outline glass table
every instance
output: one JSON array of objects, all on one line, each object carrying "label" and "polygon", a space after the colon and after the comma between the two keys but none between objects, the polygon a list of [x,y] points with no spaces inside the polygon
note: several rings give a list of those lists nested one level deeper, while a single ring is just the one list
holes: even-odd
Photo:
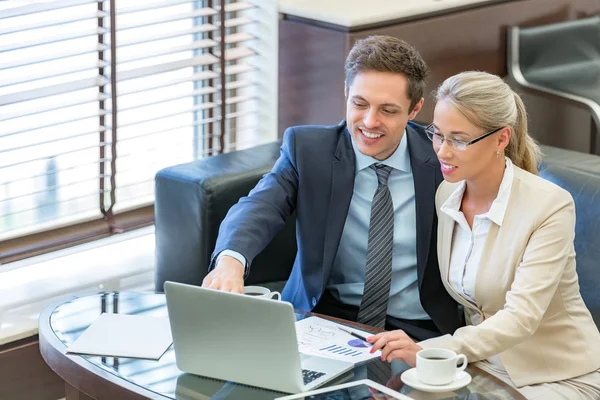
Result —
[{"label": "glass table", "polygon": [[[65,353],[67,346],[78,338],[84,330],[103,313],[117,313],[166,317],[167,311],[164,294],[126,292],[122,293],[112,292],[75,297],[46,308],[39,318],[40,351],[45,361],[65,382],[67,399],[176,399],[183,400],[194,399],[271,400],[284,394],[183,373],[176,366],[172,345],[158,361],[135,359],[78,355]],[[376,359],[365,364],[357,365],[352,372],[332,382],[334,384],[368,378],[415,399],[487,399],[491,400],[524,399],[517,391],[484,371],[471,366],[467,370],[473,378],[469,385],[455,392],[440,394],[419,392],[401,383],[400,374],[409,367],[403,363],[382,363]],[[365,326],[320,315],[324,318],[332,319],[364,330]],[[308,313],[297,313],[297,318],[301,319],[314,314]],[[373,363],[379,363],[379,368],[373,368]]]}]

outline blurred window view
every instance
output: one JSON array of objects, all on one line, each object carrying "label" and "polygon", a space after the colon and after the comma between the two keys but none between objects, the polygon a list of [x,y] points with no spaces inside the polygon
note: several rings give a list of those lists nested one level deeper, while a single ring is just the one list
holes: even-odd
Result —
[{"label": "blurred window view", "polygon": [[[43,1],[12,0],[0,2],[0,242],[66,226],[101,219],[153,204],[154,176],[160,168],[276,140],[276,19],[276,0],[235,1],[201,0],[65,0]],[[224,41],[221,37],[221,15],[224,19]],[[221,41],[227,50],[221,60]],[[112,76],[113,54],[117,73]],[[115,19],[115,29],[111,30],[111,17]]]}]

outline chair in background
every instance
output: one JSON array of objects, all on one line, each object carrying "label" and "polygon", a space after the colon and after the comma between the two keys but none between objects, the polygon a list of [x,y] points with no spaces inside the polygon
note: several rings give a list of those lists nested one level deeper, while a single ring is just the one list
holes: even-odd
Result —
[{"label": "chair in background", "polygon": [[591,114],[591,126],[589,152],[600,155],[600,17],[591,17],[583,19],[527,28],[512,27],[508,28],[507,48],[508,76],[514,83],[526,91],[562,101],[587,109]]}]

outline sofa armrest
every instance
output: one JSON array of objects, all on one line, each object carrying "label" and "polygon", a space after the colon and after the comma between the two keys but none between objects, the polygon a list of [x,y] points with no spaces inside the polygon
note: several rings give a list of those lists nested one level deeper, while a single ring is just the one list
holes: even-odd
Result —
[{"label": "sofa armrest", "polygon": [[598,240],[600,236],[600,178],[600,156],[583,153],[547,146],[541,146],[544,157],[540,170],[540,176],[560,186],[570,192],[574,200],[576,215],[575,238],[575,246],[577,269],[581,294],[597,325],[600,326],[600,293],[598,289],[600,281],[600,247]]},{"label": "sofa armrest", "polygon": [[[211,255],[215,245],[219,227],[230,207],[242,197],[247,195],[265,173],[269,172],[279,156],[280,142],[275,142],[245,150],[209,157],[195,162],[168,167],[158,172],[155,179],[155,208],[156,266],[155,287],[157,291],[162,291],[166,280],[200,285],[207,273]],[[290,218],[285,227],[253,262],[250,274],[246,279],[246,284],[265,284],[271,287],[280,288],[289,275],[296,253],[295,230],[295,218]]]}]

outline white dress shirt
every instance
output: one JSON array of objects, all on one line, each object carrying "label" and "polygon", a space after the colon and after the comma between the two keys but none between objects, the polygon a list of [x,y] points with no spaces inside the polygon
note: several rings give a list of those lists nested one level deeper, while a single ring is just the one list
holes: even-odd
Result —
[{"label": "white dress shirt", "polygon": [[[487,213],[474,216],[472,230],[467,222],[465,216],[460,210],[463,196],[466,186],[464,180],[460,185],[443,204],[439,209],[455,221],[450,258],[449,277],[449,282],[453,289],[466,300],[478,306],[475,294],[475,282],[479,265],[482,261],[481,256],[491,223],[501,226],[503,222],[511,190],[513,179],[513,165],[510,159],[506,157],[504,175],[500,185],[498,194]],[[481,315],[465,307],[465,316],[468,324],[477,325],[482,322]],[[495,356],[488,359],[492,364],[503,369],[499,357]]]}]

